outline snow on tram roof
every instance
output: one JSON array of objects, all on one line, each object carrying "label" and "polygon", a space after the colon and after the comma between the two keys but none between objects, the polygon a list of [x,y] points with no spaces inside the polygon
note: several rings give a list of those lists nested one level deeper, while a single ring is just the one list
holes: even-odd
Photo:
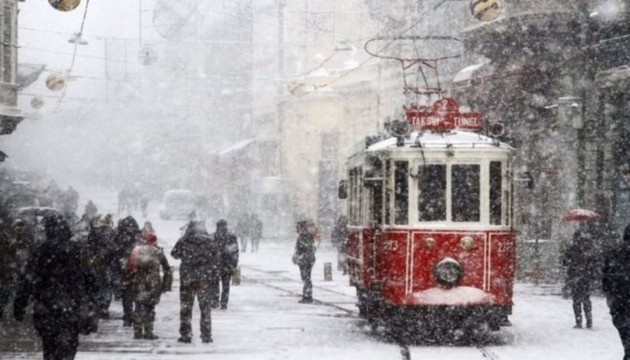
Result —
[{"label": "snow on tram roof", "polygon": [[[491,148],[514,149],[506,143],[497,142],[493,139],[484,135],[470,132],[460,131],[453,131],[442,133],[420,132],[412,132],[409,137],[405,139],[404,147],[408,148],[415,145],[419,142],[424,149],[435,148],[444,148],[448,145],[454,148],[469,148],[484,147]],[[371,145],[367,149],[367,151],[377,151],[387,149],[393,149],[397,148],[397,141],[396,137],[391,137]]]}]

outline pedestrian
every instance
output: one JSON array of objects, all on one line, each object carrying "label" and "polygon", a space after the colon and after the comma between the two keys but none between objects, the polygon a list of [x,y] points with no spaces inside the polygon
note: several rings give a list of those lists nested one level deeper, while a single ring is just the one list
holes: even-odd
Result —
[{"label": "pedestrian", "polygon": [[239,256],[239,251],[238,242],[236,236],[229,232],[227,221],[222,219],[217,222],[216,232],[212,235],[219,248],[220,258],[220,264],[218,276],[213,281],[213,296],[212,307],[215,308],[220,305],[220,309],[227,309],[229,299],[230,283],[232,276],[238,264]]},{"label": "pedestrian", "polygon": [[89,219],[91,219],[95,218],[98,212],[98,210],[96,206],[92,201],[93,200],[89,200],[85,206],[85,213],[84,211],[85,216]]},{"label": "pedestrian", "polygon": [[612,319],[613,324],[618,331],[624,350],[624,360],[630,360],[630,257],[630,224],[625,229],[621,243],[613,247],[607,251],[604,257],[604,263],[602,273],[602,280],[603,290],[606,297]]},{"label": "pedestrian", "polygon": [[149,221],[145,221],[142,229],[141,230],[143,236],[149,233],[151,233],[155,234],[155,230],[153,227],[152,223]]},{"label": "pedestrian", "polygon": [[259,248],[260,241],[263,235],[263,226],[262,222],[254,212],[251,216],[251,232],[252,252],[258,252]]},{"label": "pedestrian", "polygon": [[562,263],[567,269],[567,287],[571,292],[573,308],[575,319],[575,328],[582,328],[582,309],[586,322],[586,328],[592,328],[592,306],[590,298],[591,286],[594,279],[596,259],[593,243],[593,236],[591,231],[586,223],[580,223],[579,227],[575,232],[573,236],[572,243],[568,246],[563,255]]},{"label": "pedestrian", "polygon": [[117,263],[113,239],[115,234],[112,226],[113,224],[111,214],[107,214],[98,218],[97,222],[90,229],[87,239],[87,254],[90,266],[92,267],[98,283],[100,284],[96,299],[96,301],[100,318],[105,319],[109,318],[109,309],[114,291],[113,282],[114,273],[117,269],[111,265]]},{"label": "pedestrian", "polygon": [[299,221],[296,226],[298,237],[296,242],[295,251],[292,259],[294,264],[298,265],[300,270],[300,275],[303,282],[303,294],[300,303],[313,303],[312,292],[312,287],[311,274],[315,261],[315,253],[316,251],[315,238],[308,221]]},{"label": "pedestrian", "polygon": [[149,198],[146,194],[142,194],[142,195],[140,198],[140,208],[142,213],[142,217],[147,219],[148,213]]},{"label": "pedestrian", "polygon": [[347,237],[347,217],[343,216],[339,216],[331,234],[331,241],[337,250],[337,269],[342,271],[345,276],[347,273],[347,253],[346,249]]},{"label": "pedestrian", "polygon": [[163,249],[157,245],[157,236],[153,233],[147,233],[142,236],[142,241],[135,246],[131,253],[128,263],[128,269],[131,287],[131,291],[135,308],[133,325],[134,329],[134,339],[143,339],[154,340],[160,338],[152,332],[154,328],[155,312],[155,307],[159,302],[161,294],[171,290],[172,280],[172,274],[170,266],[163,252]]},{"label": "pedestrian", "polygon": [[192,337],[191,319],[195,296],[197,297],[201,314],[200,325],[201,338],[203,343],[212,343],[211,314],[211,305],[213,293],[213,279],[218,276],[219,259],[219,247],[206,230],[203,222],[191,220],[187,226],[184,234],[176,243],[171,253],[172,258],[181,259],[180,270],[180,337],[177,341],[190,344]]},{"label": "pedestrian", "polygon": [[65,220],[60,214],[45,216],[43,220],[46,237],[45,241],[38,247],[28,265],[28,275],[23,278],[19,285],[14,305],[14,316],[17,321],[22,322],[30,298],[34,298],[34,307],[33,320],[35,328],[42,340],[44,360],[71,360],[75,358],[79,341],[80,325],[81,319],[80,310],[86,298],[90,301],[95,292],[95,281],[81,257],[78,244],[70,240],[72,236],[71,230]]},{"label": "pedestrian", "polygon": [[237,236],[241,243],[241,251],[246,253],[249,234],[249,217],[246,213],[242,213],[238,218],[235,231]]},{"label": "pedestrian", "polygon": [[134,247],[141,237],[141,231],[135,219],[131,216],[128,216],[119,222],[114,238],[114,247],[116,272],[114,289],[122,299],[123,313],[123,326],[131,326],[133,322],[133,301],[131,291],[131,287],[129,275],[127,271],[127,262]]}]

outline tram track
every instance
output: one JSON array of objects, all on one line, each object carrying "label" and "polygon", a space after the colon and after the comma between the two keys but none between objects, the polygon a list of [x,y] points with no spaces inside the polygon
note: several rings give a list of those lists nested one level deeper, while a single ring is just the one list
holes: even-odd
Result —
[{"label": "tram track", "polygon": [[[272,284],[273,280],[269,279],[259,279],[243,275],[242,278],[254,283],[270,288],[298,297],[302,296],[301,292],[292,290],[277,284]],[[301,284],[301,281],[274,271],[263,270],[255,267],[247,266],[241,266],[245,269],[276,278],[286,282],[297,284]],[[341,311],[352,317],[359,317],[358,311],[354,311],[329,301],[313,298],[313,304],[331,307]],[[401,339],[392,339],[398,346],[402,360],[411,360],[411,353],[409,345]],[[481,353],[483,359],[496,360],[500,360],[497,354],[484,346],[478,345],[472,346]],[[356,301],[356,298],[345,293],[313,284],[313,288],[319,290],[353,299]]]}]

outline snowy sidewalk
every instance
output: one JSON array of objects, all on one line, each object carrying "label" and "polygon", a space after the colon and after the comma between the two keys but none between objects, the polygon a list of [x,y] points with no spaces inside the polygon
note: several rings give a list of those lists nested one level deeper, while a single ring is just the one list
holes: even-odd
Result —
[{"label": "snowy sidewalk", "polygon": [[[280,244],[261,244],[260,254],[241,253],[242,284],[232,287],[229,308],[225,310],[212,310],[214,344],[202,344],[199,338],[199,311],[195,308],[193,316],[193,344],[177,343],[179,323],[179,283],[176,276],[173,291],[165,294],[157,307],[156,333],[161,338],[155,341],[133,340],[132,329],[122,326],[120,301],[112,304],[113,319],[101,321],[98,333],[82,337],[77,360],[115,359],[119,360],[180,359],[184,360],[215,359],[281,360],[286,359],[363,359],[368,360],[401,359],[400,347],[371,335],[364,321],[356,317],[355,290],[348,285],[348,278],[336,270],[336,254],[331,248],[321,248],[317,254],[317,262],[313,270],[314,298],[324,303],[308,305],[298,304],[302,288],[298,268],[290,262],[294,243],[288,242]],[[550,286],[539,287],[520,283],[516,288],[514,313],[511,319],[513,326],[502,329],[495,343],[484,346],[483,350],[499,359],[521,360],[550,359],[619,360],[622,356],[622,349],[616,331],[612,325],[604,298],[593,297],[594,330],[573,330],[573,318],[570,300],[555,295],[558,287]],[[36,351],[39,341],[21,325],[17,327],[5,316],[5,321],[0,326],[0,359],[41,359],[41,353]],[[486,355],[475,346],[414,345],[408,347],[412,359],[487,359]],[[324,281],[324,264],[329,261],[333,268],[333,281]],[[163,242],[166,248],[172,246],[173,233]],[[8,352],[17,343],[27,347],[22,350]]]}]

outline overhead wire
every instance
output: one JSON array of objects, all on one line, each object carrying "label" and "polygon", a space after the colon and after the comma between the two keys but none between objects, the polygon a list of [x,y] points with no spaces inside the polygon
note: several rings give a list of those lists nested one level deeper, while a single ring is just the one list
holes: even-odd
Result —
[{"label": "overhead wire", "polygon": [[[411,30],[421,22],[424,21],[426,16],[431,12],[436,10],[449,0],[442,0],[436,5],[422,13],[418,19],[409,26],[403,30],[398,33],[397,36],[401,36]],[[374,59],[373,57],[370,57],[361,62],[358,66],[345,72],[337,78],[321,85],[316,86],[319,88],[327,87],[341,80],[349,75],[354,72],[358,70]],[[391,40],[378,50],[376,52],[381,52],[385,50],[395,42],[395,40]]]}]

